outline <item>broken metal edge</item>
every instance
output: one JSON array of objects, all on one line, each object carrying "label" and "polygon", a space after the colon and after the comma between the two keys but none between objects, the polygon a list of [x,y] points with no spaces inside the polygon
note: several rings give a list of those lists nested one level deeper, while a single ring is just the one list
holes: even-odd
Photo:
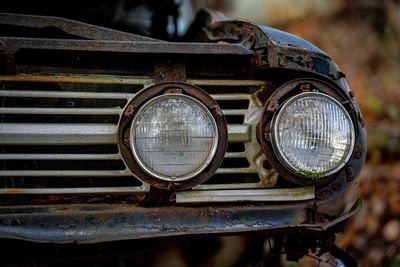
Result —
[{"label": "broken metal edge", "polygon": [[333,231],[354,214],[361,208],[361,201],[357,202],[349,212],[334,220],[323,224],[310,222],[310,214],[315,201],[305,201],[300,203],[275,205],[251,205],[208,207],[203,206],[193,207],[172,206],[152,208],[140,207],[126,204],[74,205],[21,206],[0,207],[0,238],[52,243],[90,243],[163,237],[172,236],[189,236],[205,234],[210,235],[262,233],[271,234],[275,233],[286,234],[302,231],[318,234],[322,234],[326,231]]}]

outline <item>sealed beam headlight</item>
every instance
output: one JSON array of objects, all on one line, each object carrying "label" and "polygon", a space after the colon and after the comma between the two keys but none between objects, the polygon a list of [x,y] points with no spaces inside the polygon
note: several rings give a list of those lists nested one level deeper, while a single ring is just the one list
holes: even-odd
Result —
[{"label": "sealed beam headlight", "polygon": [[218,131],[216,123],[211,113],[201,102],[190,96],[178,94],[167,94],[153,98],[142,106],[133,119],[131,127],[131,148],[135,158],[139,163],[142,169],[154,177],[167,181],[183,181],[191,178],[197,175],[205,169],[214,157],[218,141]]},{"label": "sealed beam headlight", "polygon": [[280,108],[273,118],[271,137],[272,145],[274,151],[282,165],[283,165],[296,175],[312,179],[319,179],[339,171],[349,160],[353,151],[355,140],[355,130],[350,116],[343,106],[335,99],[325,94],[314,92],[305,92],[297,95],[287,100]]}]

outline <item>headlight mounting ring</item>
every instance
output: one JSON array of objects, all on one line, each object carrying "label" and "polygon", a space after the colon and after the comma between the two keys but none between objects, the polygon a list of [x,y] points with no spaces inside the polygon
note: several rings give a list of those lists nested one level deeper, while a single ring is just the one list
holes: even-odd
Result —
[{"label": "headlight mounting ring", "polygon": [[[314,79],[297,79],[288,82],[280,87],[271,94],[264,107],[258,127],[257,138],[272,167],[276,169],[284,178],[296,184],[304,185],[319,184],[323,184],[331,182],[339,175],[345,172],[345,168],[323,177],[315,177],[315,179],[306,178],[300,175],[297,175],[282,164],[274,150],[271,135],[271,131],[273,131],[273,118],[287,100],[302,93],[309,92],[316,92],[324,94],[338,101],[349,114],[355,130],[355,143],[358,143],[358,131],[356,121],[356,115],[351,102],[348,98],[333,86],[320,80]],[[345,166],[352,163],[351,162],[354,157],[354,149],[348,161]]]},{"label": "headlight mounting ring", "polygon": [[[167,190],[186,190],[204,182],[213,175],[222,162],[227,146],[227,138],[228,134],[226,121],[222,111],[215,100],[211,96],[201,89],[195,86],[189,84],[177,82],[166,82],[153,85],[146,88],[139,92],[126,106],[120,120],[118,130],[118,144],[120,152],[126,165],[137,178],[157,188]],[[169,181],[157,178],[143,169],[143,165],[137,161],[132,150],[131,137],[131,125],[136,113],[152,99],[166,94],[177,95],[183,95],[188,96],[196,100],[205,106],[211,114],[217,127],[217,137],[218,141],[215,149],[214,156],[208,166],[204,168],[201,172],[187,180],[181,180]]]}]

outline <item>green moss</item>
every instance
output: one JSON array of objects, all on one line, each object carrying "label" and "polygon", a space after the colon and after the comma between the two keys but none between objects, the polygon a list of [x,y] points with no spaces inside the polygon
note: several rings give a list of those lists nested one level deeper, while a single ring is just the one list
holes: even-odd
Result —
[{"label": "green moss", "polygon": [[306,178],[307,178],[317,181],[321,180],[324,176],[325,178],[326,172],[319,172],[319,173],[303,171],[300,171],[299,174],[305,177]]}]

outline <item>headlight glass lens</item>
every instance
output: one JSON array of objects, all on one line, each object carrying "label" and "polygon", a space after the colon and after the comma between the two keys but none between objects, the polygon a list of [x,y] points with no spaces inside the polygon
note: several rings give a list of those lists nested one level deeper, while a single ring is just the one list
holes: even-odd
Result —
[{"label": "headlight glass lens", "polygon": [[355,131],[351,118],[348,113],[340,103],[330,96],[321,93],[313,92],[307,92],[295,96],[286,101],[274,117],[273,122],[272,141],[274,150],[282,164],[296,174],[308,178],[320,178],[335,173],[345,165],[351,156],[354,147],[355,139]]},{"label": "headlight glass lens", "polygon": [[179,95],[167,94],[154,98],[145,104],[137,113],[133,120],[131,130],[131,147],[134,155],[140,165],[148,174],[166,181],[181,181],[189,179],[195,176],[205,169],[212,159],[215,153],[218,140],[218,132],[215,120],[210,112],[201,102],[187,95]]}]

